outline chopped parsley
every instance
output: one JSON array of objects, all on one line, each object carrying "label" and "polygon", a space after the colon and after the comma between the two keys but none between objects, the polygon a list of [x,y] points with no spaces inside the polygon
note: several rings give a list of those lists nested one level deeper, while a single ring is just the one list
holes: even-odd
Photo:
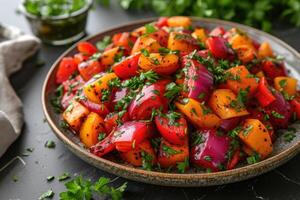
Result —
[{"label": "chopped parsley", "polygon": [[166,85],[166,91],[164,95],[166,97],[171,100],[172,100],[177,96],[179,95],[182,89],[182,87],[177,85],[176,83],[172,82]]},{"label": "chopped parsley", "polygon": [[165,152],[169,157],[169,155],[173,155],[181,153],[183,151],[180,151],[176,150],[171,147],[164,145],[162,147],[163,152]]},{"label": "chopped parsley", "polygon": [[47,140],[45,144],[45,147],[50,148],[55,148],[56,145],[54,141],[50,140]]},{"label": "chopped parsley", "polygon": [[55,193],[54,193],[52,189],[49,189],[49,190],[42,194],[38,199],[40,200],[49,199],[49,198],[52,199]]},{"label": "chopped parsley", "polygon": [[291,127],[287,129],[288,130],[284,132],[283,138],[285,142],[290,142],[296,137],[295,132],[296,134],[296,130],[295,128],[291,128]]},{"label": "chopped parsley", "polygon": [[96,46],[98,49],[98,50],[102,51],[106,50],[105,49],[112,41],[111,37],[107,35],[108,36],[104,36],[102,40],[97,42],[96,45]]},{"label": "chopped parsley", "polygon": [[247,159],[246,159],[248,164],[254,164],[260,161],[260,157],[259,154],[255,153],[251,156],[247,157]]},{"label": "chopped parsley", "polygon": [[188,160],[187,156],[183,162],[177,162],[177,169],[179,173],[184,173],[185,172],[188,167],[189,169],[189,158]]},{"label": "chopped parsley", "polygon": [[108,101],[110,95],[110,91],[107,89],[103,89],[101,92],[102,96],[101,94],[101,100],[104,101]]},{"label": "chopped parsley", "polygon": [[212,158],[209,156],[204,156],[203,159],[210,162],[211,160],[212,162]]},{"label": "chopped parsley", "polygon": [[48,182],[49,182],[55,179],[55,177],[53,176],[47,176],[46,178]]},{"label": "chopped parsley", "polygon": [[146,34],[150,34],[156,32],[156,29],[153,24],[149,23],[151,24],[146,24],[145,27],[146,30],[145,31]]},{"label": "chopped parsley", "polygon": [[176,121],[181,118],[181,114],[177,112],[171,111],[167,113],[166,116],[167,117],[169,121],[169,125],[179,126],[179,123],[177,122]]},{"label": "chopped parsley", "polygon": [[143,169],[151,171],[150,170],[152,169],[153,161],[153,156],[144,151],[141,152],[142,161],[142,165]]},{"label": "chopped parsley", "polygon": [[249,125],[246,127],[244,127],[242,131],[243,131],[243,135],[246,136],[253,130],[253,125]]},{"label": "chopped parsley", "polygon": [[271,111],[272,116],[275,118],[280,119],[284,119],[285,117],[279,113],[273,110],[274,111]]},{"label": "chopped parsley", "polygon": [[63,181],[70,178],[70,174],[67,172],[64,173],[58,177],[59,182],[60,181]]},{"label": "chopped parsley", "polygon": [[98,137],[98,141],[102,141],[106,136],[106,133],[100,132],[102,133],[99,133]]},{"label": "chopped parsley", "polygon": [[52,98],[51,98],[50,102],[55,112],[59,114],[60,113],[62,112],[61,101],[64,91],[63,85],[59,85],[61,86],[58,86],[54,93],[54,97]]},{"label": "chopped parsley", "polygon": [[279,84],[281,88],[285,88],[287,85],[287,80],[285,79],[283,79],[279,81]]},{"label": "chopped parsley", "polygon": [[154,94],[159,95],[161,93],[157,90],[152,90],[151,92]]},{"label": "chopped parsley", "polygon": [[85,179],[81,176],[77,176],[79,177],[76,177],[72,180],[64,184],[67,190],[61,193],[60,194],[60,199],[63,200],[79,199],[92,200],[93,198],[93,194],[99,194],[99,195],[107,197],[113,200],[121,200],[122,198],[123,193],[125,190],[127,186],[127,182],[124,183],[120,186],[116,188],[108,185],[114,181],[104,177],[99,178],[99,180],[94,183],[92,183],[89,179]]},{"label": "chopped parsley", "polygon": [[140,50],[141,52],[145,57],[149,57],[150,55],[149,51],[146,49],[142,49]]},{"label": "chopped parsley", "polygon": [[200,132],[194,132],[196,133],[192,134],[192,145],[193,147],[203,143],[205,140],[203,137],[202,133]]},{"label": "chopped parsley", "polygon": [[162,47],[158,49],[159,53],[162,54],[177,54],[175,55],[179,54],[179,50],[171,50],[167,48],[163,47]]}]

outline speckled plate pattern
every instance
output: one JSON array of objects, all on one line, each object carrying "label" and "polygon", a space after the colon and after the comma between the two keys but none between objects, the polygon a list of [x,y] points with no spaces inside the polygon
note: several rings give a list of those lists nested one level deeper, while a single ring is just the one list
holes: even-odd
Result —
[{"label": "speckled plate pattern", "polygon": [[[192,187],[218,185],[240,181],[254,177],[269,171],[288,161],[300,151],[300,132],[296,133],[296,137],[292,141],[288,143],[283,140],[282,135],[276,141],[274,145],[274,151],[270,157],[262,161],[252,165],[240,166],[235,169],[221,172],[207,173],[192,170],[184,174],[175,173],[168,173],[152,171],[148,171],[130,166],[125,164],[114,162],[104,158],[100,158],[92,154],[80,143],[79,138],[69,131],[64,130],[59,126],[60,116],[53,111],[50,101],[56,88],[55,77],[59,62],[62,57],[74,55],[76,52],[76,45],[74,45],[70,48],[58,58],[49,71],[45,80],[42,92],[42,98],[43,110],[46,118],[53,131],[56,135],[72,152],[85,161],[100,169],[119,176],[136,181],[159,185],[171,186]],[[298,75],[300,64],[300,54],[291,47],[279,39],[271,35],[247,26],[235,23],[214,19],[205,19],[192,17],[193,25],[197,25],[211,29],[216,26],[222,26],[227,29],[232,27],[236,27],[247,32],[251,38],[253,38],[259,42],[268,41],[271,45],[273,49],[278,55],[282,55],[285,59],[286,64],[292,76],[300,80]],[[116,27],[96,34],[85,39],[86,40],[94,43],[102,39],[106,35],[111,35],[118,32],[129,31],[133,29],[155,20],[155,18],[138,21]],[[300,125],[294,124],[293,126],[300,131]]]}]

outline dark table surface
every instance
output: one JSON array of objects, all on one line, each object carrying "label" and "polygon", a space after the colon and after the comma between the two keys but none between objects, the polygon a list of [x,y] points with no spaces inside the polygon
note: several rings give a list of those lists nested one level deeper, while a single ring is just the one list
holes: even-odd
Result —
[{"label": "dark table surface", "polygon": [[[22,158],[27,162],[24,167],[21,162],[16,161],[6,169],[0,173],[0,200],[14,199],[31,200],[36,199],[44,192],[51,188],[56,193],[53,199],[58,199],[60,192],[64,190],[64,184],[56,179],[48,184],[45,178],[50,175],[58,176],[65,172],[69,172],[73,175],[80,174],[87,178],[96,179],[102,176],[114,178],[114,176],[89,165],[72,154],[55,136],[50,129],[47,123],[43,121],[44,118],[41,105],[41,94],[42,84],[47,72],[52,64],[67,47],[55,47],[43,45],[37,57],[46,62],[45,66],[39,68],[35,66],[36,58],[31,59],[24,64],[24,68],[12,77],[12,83],[24,104],[25,123],[22,134],[16,142],[10,147],[6,153],[0,160],[0,168],[13,158],[25,152],[25,149],[33,147],[34,151],[30,155]],[[126,199],[143,199],[147,200],[160,199],[187,199],[209,200],[218,199],[261,199],[284,200],[293,200],[300,199],[300,154],[287,163],[275,170],[255,178],[245,181],[232,184],[213,187],[199,188],[176,188],[151,185],[130,181],[120,178],[115,183],[116,186],[124,181],[128,181],[128,189],[124,197]],[[104,9],[97,5],[95,10],[90,13],[87,28],[89,34],[93,34],[101,31],[113,26],[153,15],[150,13],[126,13],[117,5],[113,5],[108,9]],[[15,9],[19,2],[18,0],[5,1],[0,8],[0,22],[3,23],[17,26],[29,34],[30,32],[29,28],[23,16],[17,15]],[[276,25],[273,34],[282,39],[299,51],[300,49],[300,29],[294,28],[287,25]],[[56,144],[56,149],[48,149],[44,147],[45,140],[53,140]],[[15,176],[19,180],[15,182],[13,180]]]}]

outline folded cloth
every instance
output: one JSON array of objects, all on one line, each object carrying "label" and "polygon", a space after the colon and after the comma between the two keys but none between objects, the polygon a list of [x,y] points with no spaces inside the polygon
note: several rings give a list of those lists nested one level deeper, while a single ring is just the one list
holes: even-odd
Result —
[{"label": "folded cloth", "polygon": [[21,132],[23,122],[22,103],[16,94],[9,81],[9,76],[19,70],[22,66],[22,62],[35,53],[36,53],[40,46],[40,40],[33,36],[23,34],[19,29],[11,26],[5,26],[0,24],[0,45],[0,158],[10,145],[17,139]]}]

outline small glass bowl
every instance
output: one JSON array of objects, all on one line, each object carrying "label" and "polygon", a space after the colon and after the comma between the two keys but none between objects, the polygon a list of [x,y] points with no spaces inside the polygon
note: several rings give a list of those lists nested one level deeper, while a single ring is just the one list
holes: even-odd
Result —
[{"label": "small glass bowl", "polygon": [[25,8],[23,3],[19,6],[19,10],[24,14],[28,21],[30,25],[32,32],[38,37],[45,43],[53,45],[65,45],[76,41],[83,37],[86,33],[85,29],[89,11],[92,6],[93,2],[92,0],[86,0],[86,4],[80,9],[70,14],[66,14],[57,16],[51,16],[47,17],[37,16],[30,13]]}]

